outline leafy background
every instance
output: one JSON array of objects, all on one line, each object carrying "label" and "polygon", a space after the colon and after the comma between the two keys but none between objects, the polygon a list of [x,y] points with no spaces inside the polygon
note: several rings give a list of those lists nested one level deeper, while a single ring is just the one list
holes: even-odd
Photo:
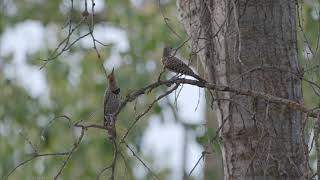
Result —
[{"label": "leafy background", "polygon": [[[69,127],[69,122],[64,118],[54,118],[61,115],[66,115],[74,121],[82,120],[87,123],[102,123],[102,100],[106,85],[105,74],[89,37],[83,39],[56,59],[51,61],[42,70],[38,69],[44,64],[40,59],[47,58],[61,40],[65,38],[67,30],[64,26],[69,15],[77,22],[81,19],[81,14],[84,9],[84,1],[74,1],[75,11],[70,12],[71,1],[65,0],[46,1],[42,0],[5,0],[1,2],[0,38],[0,174],[2,178],[18,163],[32,156],[34,149],[43,153],[68,151],[79,135],[79,130]],[[95,33],[97,40],[112,44],[106,47],[98,46],[105,67],[108,72],[114,67],[123,96],[156,80],[162,68],[160,61],[163,45],[168,44],[177,47],[187,38],[182,26],[178,20],[175,1],[171,0],[152,1],[144,0],[96,0]],[[179,179],[192,168],[201,154],[202,146],[206,143],[207,135],[213,134],[214,129],[209,129],[207,134],[204,126],[207,107],[202,90],[200,97],[201,102],[198,111],[185,112],[183,108],[195,109],[199,94],[198,89],[188,89],[195,101],[187,106],[183,102],[190,102],[190,96],[181,95],[181,103],[176,105],[173,97],[168,97],[155,106],[137,125],[128,137],[128,142],[139,155],[161,179]],[[82,143],[64,170],[61,179],[93,179],[102,168],[108,166],[113,157],[113,148],[104,131],[88,130]],[[301,23],[298,28],[299,58],[302,66],[306,69],[319,65],[319,2],[309,0],[300,5],[299,12]],[[9,179],[30,179],[40,177],[53,179],[65,157],[43,157],[32,161],[17,170]],[[116,172],[116,179],[151,179],[151,175],[126,148],[122,148],[126,161],[119,160]],[[120,135],[124,133],[135,116],[141,112],[155,97],[166,89],[161,88],[128,105],[120,115],[117,128]],[[158,148],[165,146],[184,147],[182,135],[188,136],[188,156],[187,165],[183,163],[181,158],[162,158],[183,154],[183,148],[164,149],[162,153]],[[304,82],[305,103],[311,107],[319,106],[319,97],[315,95],[312,87]],[[201,162],[192,178],[197,179],[208,179],[219,178],[216,174],[204,173],[204,162]],[[319,83],[319,72],[317,68],[306,72],[305,77]],[[179,51],[181,56],[188,58],[188,45]],[[75,32],[78,36],[89,30],[84,26]],[[145,141],[153,141],[154,147],[147,146]],[[171,31],[165,21],[166,20],[175,33]],[[166,131],[171,133],[162,136]],[[109,176],[105,173],[103,179]]]}]

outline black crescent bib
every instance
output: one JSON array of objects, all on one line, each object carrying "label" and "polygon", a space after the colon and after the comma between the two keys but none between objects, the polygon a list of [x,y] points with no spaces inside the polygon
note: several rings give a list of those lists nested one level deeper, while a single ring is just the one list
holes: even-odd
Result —
[{"label": "black crescent bib", "polygon": [[120,88],[117,89],[113,91],[112,92],[112,93],[117,94],[121,93],[120,92]]}]

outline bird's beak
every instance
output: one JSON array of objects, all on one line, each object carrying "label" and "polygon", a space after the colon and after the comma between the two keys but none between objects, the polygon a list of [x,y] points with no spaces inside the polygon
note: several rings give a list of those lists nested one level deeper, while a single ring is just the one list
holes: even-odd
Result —
[{"label": "bird's beak", "polygon": [[113,75],[114,71],[114,67],[109,75],[108,73],[107,79],[109,79],[110,81],[110,79]]}]

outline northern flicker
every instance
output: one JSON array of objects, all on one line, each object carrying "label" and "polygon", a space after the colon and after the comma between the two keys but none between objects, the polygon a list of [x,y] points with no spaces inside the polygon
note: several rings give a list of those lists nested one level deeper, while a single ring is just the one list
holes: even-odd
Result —
[{"label": "northern flicker", "polygon": [[109,86],[105,93],[104,100],[104,126],[106,126],[108,130],[109,135],[114,138],[115,138],[116,135],[115,130],[115,124],[116,118],[115,114],[118,110],[120,103],[120,89],[117,84],[114,74],[114,69],[112,69],[112,71],[107,77]]},{"label": "northern flicker", "polygon": [[165,68],[169,70],[178,74],[182,74],[191,76],[199,80],[199,81],[206,82],[206,81],[194,73],[192,69],[186,64],[181,60],[171,55],[172,50],[173,49],[169,47],[165,47],[163,51],[162,64],[163,62],[164,68]]}]

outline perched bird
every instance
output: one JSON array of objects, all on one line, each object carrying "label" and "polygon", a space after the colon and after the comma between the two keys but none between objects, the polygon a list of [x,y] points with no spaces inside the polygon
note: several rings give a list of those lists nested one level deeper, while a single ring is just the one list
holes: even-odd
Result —
[{"label": "perched bird", "polygon": [[109,85],[108,88],[105,93],[104,100],[104,126],[106,126],[110,135],[110,136],[115,137],[115,124],[116,118],[115,114],[118,110],[120,103],[120,89],[117,84],[114,74],[114,69],[112,69],[112,71],[107,77]]},{"label": "perched bird", "polygon": [[192,69],[186,64],[181,60],[171,55],[172,49],[171,47],[165,47],[163,51],[163,55],[162,59],[161,59],[165,69],[167,69],[178,74],[182,74],[191,76],[199,80],[199,81],[206,82],[206,81],[194,73]]}]

